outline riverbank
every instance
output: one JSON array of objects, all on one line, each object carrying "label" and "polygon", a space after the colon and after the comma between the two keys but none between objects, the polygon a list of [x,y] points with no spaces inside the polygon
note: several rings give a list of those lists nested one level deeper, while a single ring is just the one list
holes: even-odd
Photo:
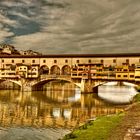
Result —
[{"label": "riverbank", "polygon": [[120,122],[124,116],[124,113],[120,113],[120,114],[113,115],[100,117],[96,118],[96,120],[94,121],[90,121],[84,125],[79,128],[75,130],[71,133],[67,135],[62,139],[64,140],[73,140],[71,139],[78,140],[106,140],[110,135],[111,130],[116,127],[119,122],[120,124]]},{"label": "riverbank", "polygon": [[[109,116],[105,116],[97,118],[95,121],[90,121],[90,122],[75,130],[71,133],[67,135],[62,139],[64,140],[73,140],[71,139],[78,140],[129,140],[127,139],[132,140],[132,134],[134,138],[136,132],[134,135],[134,129],[137,128],[137,130],[140,130],[140,94],[137,94],[134,99],[134,103],[124,112],[121,112],[121,113]],[[139,135],[140,137],[140,134]]]},{"label": "riverbank", "polygon": [[[125,115],[120,123],[119,123],[115,129],[112,129],[113,132],[115,132],[110,135],[110,138],[107,139],[110,140],[133,140],[132,135],[131,135],[135,128],[140,128],[140,103],[136,103],[132,105],[125,113]],[[140,140],[140,137],[139,138]]]}]

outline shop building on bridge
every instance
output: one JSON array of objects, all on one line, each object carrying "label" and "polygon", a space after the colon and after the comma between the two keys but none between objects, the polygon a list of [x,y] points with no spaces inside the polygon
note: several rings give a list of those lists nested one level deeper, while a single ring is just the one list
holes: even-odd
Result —
[{"label": "shop building on bridge", "polygon": [[60,75],[71,76],[71,78],[99,79],[113,79],[124,80],[122,79],[140,81],[140,54],[86,54],[71,55],[65,54],[67,55],[1,55],[0,58],[0,78],[29,78],[27,79],[33,78],[37,78],[41,76],[42,75],[53,75],[57,76]]}]

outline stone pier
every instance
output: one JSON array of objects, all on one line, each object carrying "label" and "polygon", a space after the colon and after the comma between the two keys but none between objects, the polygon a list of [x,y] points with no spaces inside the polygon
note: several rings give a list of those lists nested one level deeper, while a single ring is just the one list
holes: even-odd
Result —
[{"label": "stone pier", "polygon": [[32,91],[32,83],[31,82],[26,80],[27,79],[22,79],[20,80],[21,84],[21,91],[24,92],[28,92]]},{"label": "stone pier", "polygon": [[82,79],[81,82],[81,92],[84,93],[94,93],[92,92],[97,93],[98,93],[98,87],[94,87],[95,85],[95,83],[90,80]]}]

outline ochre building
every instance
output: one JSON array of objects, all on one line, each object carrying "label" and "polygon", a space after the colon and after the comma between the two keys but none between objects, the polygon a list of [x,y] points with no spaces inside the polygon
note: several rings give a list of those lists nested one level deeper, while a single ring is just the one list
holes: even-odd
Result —
[{"label": "ochre building", "polygon": [[29,78],[37,78],[44,75],[51,75],[55,76],[60,75],[66,75],[71,77],[72,78],[81,78],[102,79],[126,79],[131,80],[140,81],[140,53],[136,54],[137,53],[133,54],[80,54],[76,55],[76,54],[72,55],[68,54],[62,55],[1,55],[0,58],[0,78],[22,78],[20,77]]}]

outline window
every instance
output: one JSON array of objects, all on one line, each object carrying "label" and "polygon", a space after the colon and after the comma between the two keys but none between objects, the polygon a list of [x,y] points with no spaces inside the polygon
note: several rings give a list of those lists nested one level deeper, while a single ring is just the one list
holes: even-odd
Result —
[{"label": "window", "polygon": [[43,63],[46,63],[46,60],[43,60]]},{"label": "window", "polygon": [[99,72],[103,71],[101,70],[103,69],[98,69]]},{"label": "window", "polygon": [[80,68],[77,70],[82,71],[83,71],[83,68]]},{"label": "window", "polygon": [[32,71],[36,71],[36,68],[33,68]]},{"label": "window", "polygon": [[117,77],[121,77],[121,75],[117,75]]},{"label": "window", "polygon": [[117,69],[117,71],[122,71],[122,69]]},{"label": "window", "polygon": [[105,60],[101,60],[101,63],[105,62],[103,61]]},{"label": "window", "polygon": [[89,58],[88,62],[91,63],[91,60]]},{"label": "window", "polygon": [[123,70],[126,72],[129,70],[125,69]]},{"label": "window", "polygon": [[72,76],[77,76],[77,74],[72,74]]},{"label": "window", "polygon": [[78,60],[75,62],[79,63],[81,61]]},{"label": "window", "polygon": [[127,75],[123,75],[123,77],[127,77]]},{"label": "window", "polygon": [[14,60],[12,60],[12,63],[14,63]]},{"label": "window", "polygon": [[126,63],[129,63],[129,59],[126,59]]},{"label": "window", "polygon": [[2,60],[2,63],[4,63],[4,60]]},{"label": "window", "polygon": [[135,76],[135,78],[140,78],[140,76]]},{"label": "window", "polygon": [[15,73],[8,73],[8,75],[15,75]]},{"label": "window", "polygon": [[28,75],[36,75],[36,73],[28,73]]},{"label": "window", "polygon": [[57,60],[54,60],[54,63],[57,63]]},{"label": "window", "polygon": [[65,60],[65,63],[68,63],[68,60]]},{"label": "window", "polygon": [[113,59],[113,63],[116,63],[116,59]]},{"label": "window", "polygon": [[11,65],[10,68],[11,70],[15,70],[16,69],[16,65]]},{"label": "window", "polygon": [[132,67],[135,67],[135,64],[132,64]]},{"label": "window", "polygon": [[134,72],[136,70],[133,68],[128,70],[130,71],[128,72]]},{"label": "window", "polygon": [[32,60],[32,63],[35,63],[35,60]]},{"label": "window", "polygon": [[24,61],[26,60],[22,60],[22,63],[26,62]]},{"label": "window", "polygon": [[134,78],[134,75],[130,75],[130,78]]}]

